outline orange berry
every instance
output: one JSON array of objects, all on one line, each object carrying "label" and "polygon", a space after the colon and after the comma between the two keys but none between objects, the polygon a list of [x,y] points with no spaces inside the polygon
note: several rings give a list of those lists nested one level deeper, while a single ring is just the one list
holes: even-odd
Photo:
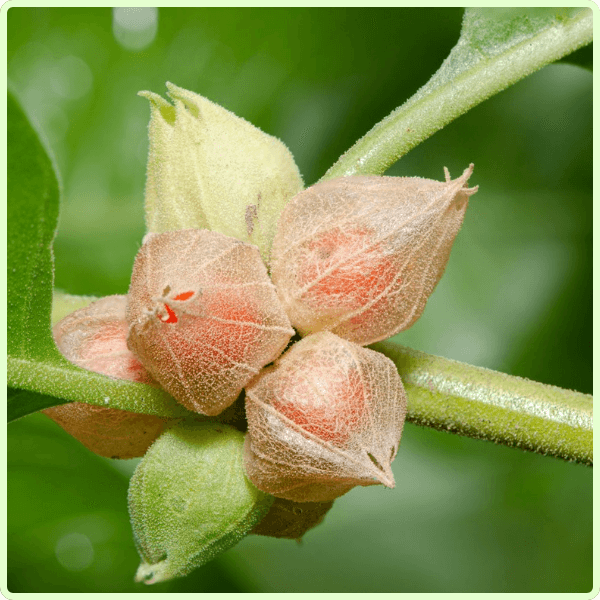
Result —
[{"label": "orange berry", "polygon": [[341,447],[347,444],[353,432],[353,424],[359,423],[364,417],[366,404],[364,395],[365,391],[360,382],[360,375],[355,367],[351,367],[342,374],[332,372],[329,379],[321,378],[311,381],[300,379],[294,386],[294,396],[292,400],[286,392],[282,396],[273,399],[272,406],[281,415],[291,420],[304,431],[324,441]]}]

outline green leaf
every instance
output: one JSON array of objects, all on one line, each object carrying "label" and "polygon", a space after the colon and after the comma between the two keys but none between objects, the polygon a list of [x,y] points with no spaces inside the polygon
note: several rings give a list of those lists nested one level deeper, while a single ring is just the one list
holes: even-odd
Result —
[{"label": "green leaf", "polygon": [[433,77],[404,104],[379,123],[353,146],[328,170],[323,179],[362,174],[381,174],[402,156],[453,120],[481,102],[549,63],[555,61],[592,41],[592,10],[587,8],[466,8],[460,37],[456,45]]},{"label": "green leaf", "polygon": [[161,416],[183,416],[189,413],[164,391],[143,384],[113,379],[76,367],[63,358],[53,342],[51,327],[53,272],[52,246],[58,217],[59,191],[57,179],[52,164],[37,135],[17,101],[9,92],[7,102],[8,136],[8,158],[7,162],[8,184],[8,258],[7,262],[8,278],[8,369],[7,378],[10,391],[8,395],[8,416],[9,420],[67,401],[78,401]]},{"label": "green leaf", "polygon": [[504,445],[517,447],[589,465],[593,463],[593,405],[592,396],[540,383],[412,350],[388,341],[375,344],[372,349],[382,352],[396,364],[408,396],[408,420],[417,424],[470,437],[489,440]]},{"label": "green leaf", "polygon": [[8,352],[11,357],[26,359],[34,356],[41,360],[62,360],[53,342],[50,330],[50,315],[52,299],[53,271],[52,243],[54,238],[58,216],[59,196],[58,182],[49,158],[23,111],[12,95],[8,92],[7,105],[8,129],[7,175],[8,279]]},{"label": "green leaf", "polygon": [[7,392],[7,421],[10,422],[27,415],[64,402],[55,397],[8,387]]}]

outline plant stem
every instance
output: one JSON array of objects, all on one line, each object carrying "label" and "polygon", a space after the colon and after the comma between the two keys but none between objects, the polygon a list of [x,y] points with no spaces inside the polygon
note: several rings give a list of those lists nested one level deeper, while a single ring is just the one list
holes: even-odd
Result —
[{"label": "plant stem", "polygon": [[386,355],[396,364],[408,395],[408,420],[414,423],[457,434],[496,442],[589,465],[593,465],[593,407],[592,396],[548,385],[427,354],[389,342],[380,342],[371,347]]},{"label": "plant stem", "polygon": [[371,129],[366,135],[359,140],[327,171],[322,180],[338,177],[366,174],[382,174],[402,156],[453,120],[481,102],[549,63],[592,41],[592,10],[584,10],[577,16],[528,36],[510,39],[494,48],[483,49],[471,41],[465,33],[465,22],[459,41],[438,71],[414,96]]},{"label": "plant stem", "polygon": [[7,357],[7,382],[11,388],[34,393],[20,395],[13,391],[8,403],[8,415],[9,421],[52,405],[49,401],[50,396],[56,398],[55,406],[70,401],[89,403],[99,406],[164,417],[187,417],[190,413],[163,390],[146,384],[112,378],[67,364],[63,366],[39,361]]}]

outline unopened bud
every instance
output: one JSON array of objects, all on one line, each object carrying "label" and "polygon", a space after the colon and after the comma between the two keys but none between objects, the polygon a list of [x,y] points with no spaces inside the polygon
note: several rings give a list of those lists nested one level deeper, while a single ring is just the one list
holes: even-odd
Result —
[{"label": "unopened bud", "polygon": [[138,466],[130,482],[129,493],[129,509],[135,543],[142,560],[135,579],[150,584],[186,575],[237,543],[263,518],[270,508],[273,498],[259,491],[245,478],[242,457],[244,435],[226,424],[210,423],[196,424],[184,422],[165,432],[151,447]]},{"label": "unopened bud", "polygon": [[282,307],[256,247],[213,231],[189,229],[159,234],[148,234],[135,260],[128,298],[127,319],[130,325],[129,346],[152,376],[177,400],[191,410],[208,415],[217,415],[234,402],[246,384],[267,364],[273,361],[284,349],[294,332]]},{"label": "unopened bud", "polygon": [[423,312],[427,300],[444,272],[454,240],[462,223],[469,197],[478,189],[465,187],[474,168],[471,164],[461,177],[452,181],[446,168],[446,182],[419,178],[364,176],[338,178],[319,183],[297,195],[286,207],[280,219],[271,254],[272,277],[292,324],[303,335],[326,330],[364,346],[389,337],[411,326]]},{"label": "unopened bud", "polygon": [[[60,351],[69,361],[82,368],[116,378],[151,384],[155,383],[136,357],[128,350],[126,341],[128,328],[125,318],[126,296],[116,295],[103,298],[66,316],[53,329],[54,339]],[[102,456],[123,459],[143,456],[150,445],[172,420],[149,415],[131,413],[123,410],[77,402],[47,408],[43,412],[90,450]]]},{"label": "unopened bud", "polygon": [[248,420],[248,433],[245,445],[245,465],[249,478],[260,489],[275,496],[299,502],[324,502],[332,500],[358,485],[367,486],[381,483],[394,488],[394,480],[390,465],[397,452],[406,414],[406,397],[400,378],[392,361],[381,354],[342,339],[327,331],[303,338],[271,366],[266,368],[246,389],[246,412]]},{"label": "unopened bud", "polygon": [[167,83],[168,90],[174,106],[158,95],[150,92],[139,92],[151,102],[150,141],[146,191],[146,218],[148,231],[159,232],[191,228],[204,228],[214,230],[258,246],[264,259],[267,261],[278,218],[287,201],[303,188],[301,176],[290,152],[283,143],[218,105],[197,94]]}]

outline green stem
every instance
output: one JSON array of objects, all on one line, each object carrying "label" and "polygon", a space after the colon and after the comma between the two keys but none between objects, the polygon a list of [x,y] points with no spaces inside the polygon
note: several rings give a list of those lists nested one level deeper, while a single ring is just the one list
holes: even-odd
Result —
[{"label": "green stem", "polygon": [[457,434],[492,441],[509,446],[517,447],[589,465],[593,463],[592,435],[593,431],[593,409],[592,396],[551,386],[420,352],[388,342],[380,342],[371,347],[391,358],[396,365],[408,395],[408,420],[414,423]]},{"label": "green stem", "polygon": [[322,180],[338,177],[366,174],[381,174],[406,153],[469,109],[547,64],[556,60],[592,41],[592,10],[584,10],[576,17],[565,21],[561,25],[550,27],[511,44],[499,45],[501,49],[497,53],[475,46],[463,35],[437,73],[414,96],[371,129],[364,137],[359,140],[327,171]]},{"label": "green stem", "polygon": [[35,393],[31,395],[18,395],[14,392],[9,400],[8,421],[12,420],[52,405],[49,397],[55,397],[55,406],[70,401],[89,403],[100,406],[165,417],[187,417],[190,413],[175,401],[171,396],[161,389],[145,384],[112,378],[66,364],[62,365],[31,360],[14,358],[9,356],[7,362],[7,381],[10,388]]}]

